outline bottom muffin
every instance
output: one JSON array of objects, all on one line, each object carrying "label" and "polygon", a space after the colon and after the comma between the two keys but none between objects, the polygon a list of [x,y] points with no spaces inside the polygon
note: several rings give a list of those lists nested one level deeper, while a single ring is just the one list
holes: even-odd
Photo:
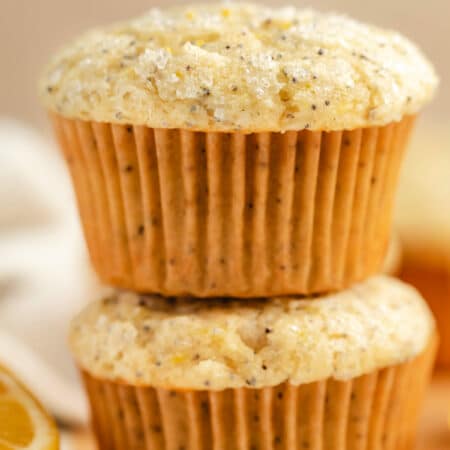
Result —
[{"label": "bottom muffin", "polygon": [[101,449],[233,450],[280,449],[292,450],[409,449],[413,447],[416,424],[421,402],[435,354],[436,338],[434,320],[422,299],[413,289],[391,278],[378,276],[343,292],[313,299],[290,298],[248,301],[216,300],[207,303],[192,299],[163,299],[159,297],[120,293],[89,306],[71,325],[71,346],[83,374],[92,409],[92,421]]},{"label": "bottom muffin", "polygon": [[401,268],[400,276],[404,281],[412,284],[417,288],[426,299],[429,306],[436,318],[437,327],[439,331],[440,339],[440,344],[438,349],[436,365],[440,369],[450,369],[450,329],[449,325],[450,311],[450,256],[441,256],[437,255],[431,258],[418,258],[409,251],[404,261]]}]

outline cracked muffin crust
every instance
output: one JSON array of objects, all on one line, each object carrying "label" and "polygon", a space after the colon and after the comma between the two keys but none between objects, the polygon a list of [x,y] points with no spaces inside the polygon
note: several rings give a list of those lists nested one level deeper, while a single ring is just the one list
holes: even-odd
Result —
[{"label": "cracked muffin crust", "polygon": [[288,7],[275,9],[253,4],[202,4],[164,9],[154,9],[136,19],[89,32],[61,51],[50,63],[40,83],[41,98],[49,109],[69,118],[116,123],[130,123],[157,128],[186,128],[205,131],[277,131],[311,129],[325,131],[384,125],[416,113],[431,97],[438,82],[433,67],[412,43],[397,33],[360,23],[342,15],[328,14]]},{"label": "cracked muffin crust", "polygon": [[344,380],[360,376],[385,367],[402,363],[418,355],[426,348],[434,333],[434,321],[424,301],[414,289],[392,278],[377,276],[342,292],[314,298],[279,298],[241,301],[220,299],[205,301],[190,299],[165,299],[155,296],[143,296],[126,292],[118,293],[88,306],[73,322],[70,339],[73,352],[81,368],[96,377],[136,385],[150,385],[155,387],[217,390],[230,388],[274,386],[286,382],[296,385],[331,378]]}]

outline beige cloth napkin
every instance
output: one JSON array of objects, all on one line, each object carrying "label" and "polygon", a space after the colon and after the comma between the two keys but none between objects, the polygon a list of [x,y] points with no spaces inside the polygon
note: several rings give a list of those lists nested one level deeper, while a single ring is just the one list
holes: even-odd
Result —
[{"label": "beige cloth napkin", "polygon": [[14,120],[0,119],[0,361],[16,372],[37,396],[58,419],[70,425],[82,424],[86,421],[87,413],[86,402],[66,345],[66,335],[69,321],[85,302],[96,297],[99,292],[99,287],[90,268],[78,220],[69,177],[52,140],[47,139],[31,128]]}]

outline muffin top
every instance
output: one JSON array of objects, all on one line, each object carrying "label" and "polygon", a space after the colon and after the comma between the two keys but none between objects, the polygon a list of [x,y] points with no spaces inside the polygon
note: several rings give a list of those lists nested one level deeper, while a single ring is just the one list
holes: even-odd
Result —
[{"label": "muffin top", "polygon": [[67,117],[105,122],[135,124],[158,128],[187,128],[202,131],[276,131],[310,129],[327,131],[381,125],[400,120],[403,115],[415,114],[431,97],[437,84],[434,69],[417,48],[401,35],[355,21],[345,16],[287,7],[275,9],[253,4],[205,4],[164,9],[153,9],[140,18],[87,33],[60,52],[50,63],[40,85],[42,99],[48,108]]},{"label": "muffin top", "polygon": [[414,289],[389,277],[377,276],[344,292],[308,300],[299,298],[248,300],[243,301],[225,300],[164,299],[154,296],[140,296],[130,293],[118,293],[88,306],[72,323],[70,337],[71,346],[79,365],[94,376],[133,384],[172,388],[207,389],[215,390],[228,388],[273,386],[288,381],[295,385],[329,378],[347,379],[407,360],[420,353],[427,346],[434,329],[433,319],[424,301]]},{"label": "muffin top", "polygon": [[407,257],[422,260],[425,264],[438,265],[446,264],[450,272],[450,129],[448,123],[426,124],[420,129],[407,154],[398,193],[396,213],[396,226],[402,239],[405,252]]}]

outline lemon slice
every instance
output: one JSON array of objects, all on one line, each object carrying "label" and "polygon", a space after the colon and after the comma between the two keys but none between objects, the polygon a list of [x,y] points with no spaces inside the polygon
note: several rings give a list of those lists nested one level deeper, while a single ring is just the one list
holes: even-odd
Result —
[{"label": "lemon slice", "polygon": [[14,378],[13,374],[8,371],[0,365],[0,450],[57,450],[59,447],[59,441],[58,432],[54,422],[38,402],[18,380]]}]

